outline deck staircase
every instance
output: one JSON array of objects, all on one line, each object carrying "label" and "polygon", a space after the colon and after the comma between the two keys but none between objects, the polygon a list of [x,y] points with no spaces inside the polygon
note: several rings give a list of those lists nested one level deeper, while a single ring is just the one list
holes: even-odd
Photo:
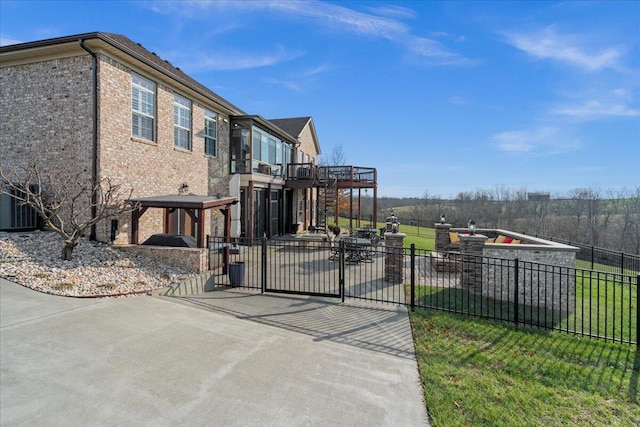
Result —
[{"label": "deck staircase", "polygon": [[329,213],[335,213],[337,201],[336,197],[337,185],[337,179],[334,177],[327,176],[319,178],[318,183],[317,217],[316,227],[320,229],[326,229],[329,222]]}]

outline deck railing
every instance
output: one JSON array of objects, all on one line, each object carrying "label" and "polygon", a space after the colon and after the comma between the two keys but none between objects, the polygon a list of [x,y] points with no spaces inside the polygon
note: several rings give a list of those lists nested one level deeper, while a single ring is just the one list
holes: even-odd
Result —
[{"label": "deck railing", "polygon": [[376,168],[353,166],[318,166],[311,163],[292,163],[287,165],[287,169],[286,173],[287,179],[294,180],[309,180],[313,181],[318,180],[325,181],[330,179],[334,179],[338,181],[345,181],[357,183],[375,183],[377,178]]}]

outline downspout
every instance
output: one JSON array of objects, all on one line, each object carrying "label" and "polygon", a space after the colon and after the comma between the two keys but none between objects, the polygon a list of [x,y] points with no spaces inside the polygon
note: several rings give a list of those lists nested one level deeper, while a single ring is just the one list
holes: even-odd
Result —
[{"label": "downspout", "polygon": [[[97,214],[97,194],[96,196],[98,181],[98,125],[98,98],[97,75],[97,55],[84,44],[84,39],[79,39],[79,43],[82,48],[92,56],[92,95],[93,99],[92,106],[93,127],[92,136],[92,184],[91,205],[91,214],[93,219]],[[95,224],[91,226],[90,236],[90,240],[95,241],[96,239],[96,226]]]}]

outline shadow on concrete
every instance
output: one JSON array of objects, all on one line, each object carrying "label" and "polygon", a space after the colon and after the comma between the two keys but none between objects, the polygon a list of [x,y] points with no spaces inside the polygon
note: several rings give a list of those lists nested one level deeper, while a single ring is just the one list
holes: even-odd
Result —
[{"label": "shadow on concrete", "polygon": [[356,347],[408,359],[415,359],[414,345],[407,310],[402,306],[383,308],[379,305],[348,303],[336,303],[323,298],[297,296],[267,295],[240,289],[230,289],[218,288],[212,292],[196,295],[161,298],[179,301],[205,309],[270,326],[284,329],[313,337],[314,341],[327,341]]}]

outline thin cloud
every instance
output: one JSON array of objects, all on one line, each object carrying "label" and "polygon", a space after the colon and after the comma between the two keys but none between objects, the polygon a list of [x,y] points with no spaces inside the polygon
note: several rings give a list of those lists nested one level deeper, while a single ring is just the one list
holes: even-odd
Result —
[{"label": "thin cloud", "polygon": [[454,105],[469,105],[470,101],[466,98],[461,96],[452,96],[448,98],[447,102]]},{"label": "thin cloud", "polygon": [[303,86],[298,82],[271,78],[262,79],[264,82],[275,86],[280,86],[295,92],[300,92],[303,90]]},{"label": "thin cloud", "polygon": [[243,52],[223,51],[217,51],[216,54],[204,54],[186,59],[183,53],[176,52],[163,54],[176,64],[183,63],[182,68],[191,72],[197,72],[213,70],[223,71],[224,70],[237,70],[248,69],[272,66],[284,62],[291,61],[303,55],[303,53],[298,51],[292,52],[288,51],[281,46],[272,52],[261,52],[256,54]]},{"label": "thin cloud", "polygon": [[580,144],[572,138],[561,133],[558,128],[550,127],[542,127],[531,130],[521,130],[507,131],[497,134],[492,137],[494,147],[500,151],[515,154],[527,154],[550,155],[564,153],[569,151],[573,151],[579,148]]},{"label": "thin cloud", "polygon": [[438,41],[414,36],[410,27],[397,19],[411,17],[413,10],[395,6],[370,9],[383,16],[360,12],[340,5],[317,1],[226,1],[210,0],[206,1],[165,2],[161,1],[153,3],[151,9],[159,13],[172,13],[196,19],[205,19],[214,12],[229,11],[233,12],[274,11],[297,21],[310,21],[315,25],[319,25],[337,32],[346,32],[376,39],[384,39],[398,44],[406,49],[408,62],[421,65],[472,65],[478,62],[451,51]]},{"label": "thin cloud", "polygon": [[448,50],[440,42],[426,38],[416,37],[410,37],[405,41],[405,45],[408,51],[406,58],[408,62],[432,65],[444,65],[463,66],[478,65],[479,61],[469,58]]},{"label": "thin cloud", "polygon": [[636,109],[630,108],[626,105],[619,103],[608,103],[595,100],[589,100],[578,106],[573,106],[561,107],[553,109],[552,113],[560,115],[568,116],[580,119],[594,119],[612,117],[636,117],[640,116],[640,111]]},{"label": "thin cloud", "polygon": [[303,71],[297,75],[293,75],[287,79],[269,78],[262,79],[263,81],[269,84],[283,87],[292,91],[301,92],[310,87],[318,78],[321,75],[332,69],[332,67],[326,64],[311,68]]},{"label": "thin cloud", "polygon": [[0,35],[0,46],[5,46],[10,45],[23,43],[23,41],[12,38],[4,35]]},{"label": "thin cloud", "polygon": [[430,33],[430,36],[435,38],[446,39],[451,39],[455,41],[462,42],[463,42],[467,39],[463,36],[454,34],[440,31],[435,31]]},{"label": "thin cloud", "polygon": [[307,78],[315,77],[326,73],[334,69],[334,67],[328,64],[324,64],[305,70],[302,74],[303,76]]},{"label": "thin cloud", "polygon": [[629,90],[622,88],[616,88],[606,91],[599,91],[595,89],[590,90],[586,93],[568,93],[567,95],[572,101],[555,107],[550,109],[550,113],[583,121],[613,118],[621,118],[636,117],[640,116],[640,110],[631,106],[634,102],[634,96]]},{"label": "thin cloud", "polygon": [[540,59],[548,59],[566,63],[590,72],[606,69],[620,69],[620,60],[625,53],[624,49],[617,47],[610,47],[596,50],[592,47],[587,47],[588,41],[583,37],[572,35],[560,35],[552,26],[532,33],[517,33],[505,34],[508,43],[534,57]]},{"label": "thin cloud", "polygon": [[391,5],[389,6],[369,7],[366,9],[377,15],[396,18],[402,18],[415,19],[417,15],[412,9],[406,8],[401,6]]}]

